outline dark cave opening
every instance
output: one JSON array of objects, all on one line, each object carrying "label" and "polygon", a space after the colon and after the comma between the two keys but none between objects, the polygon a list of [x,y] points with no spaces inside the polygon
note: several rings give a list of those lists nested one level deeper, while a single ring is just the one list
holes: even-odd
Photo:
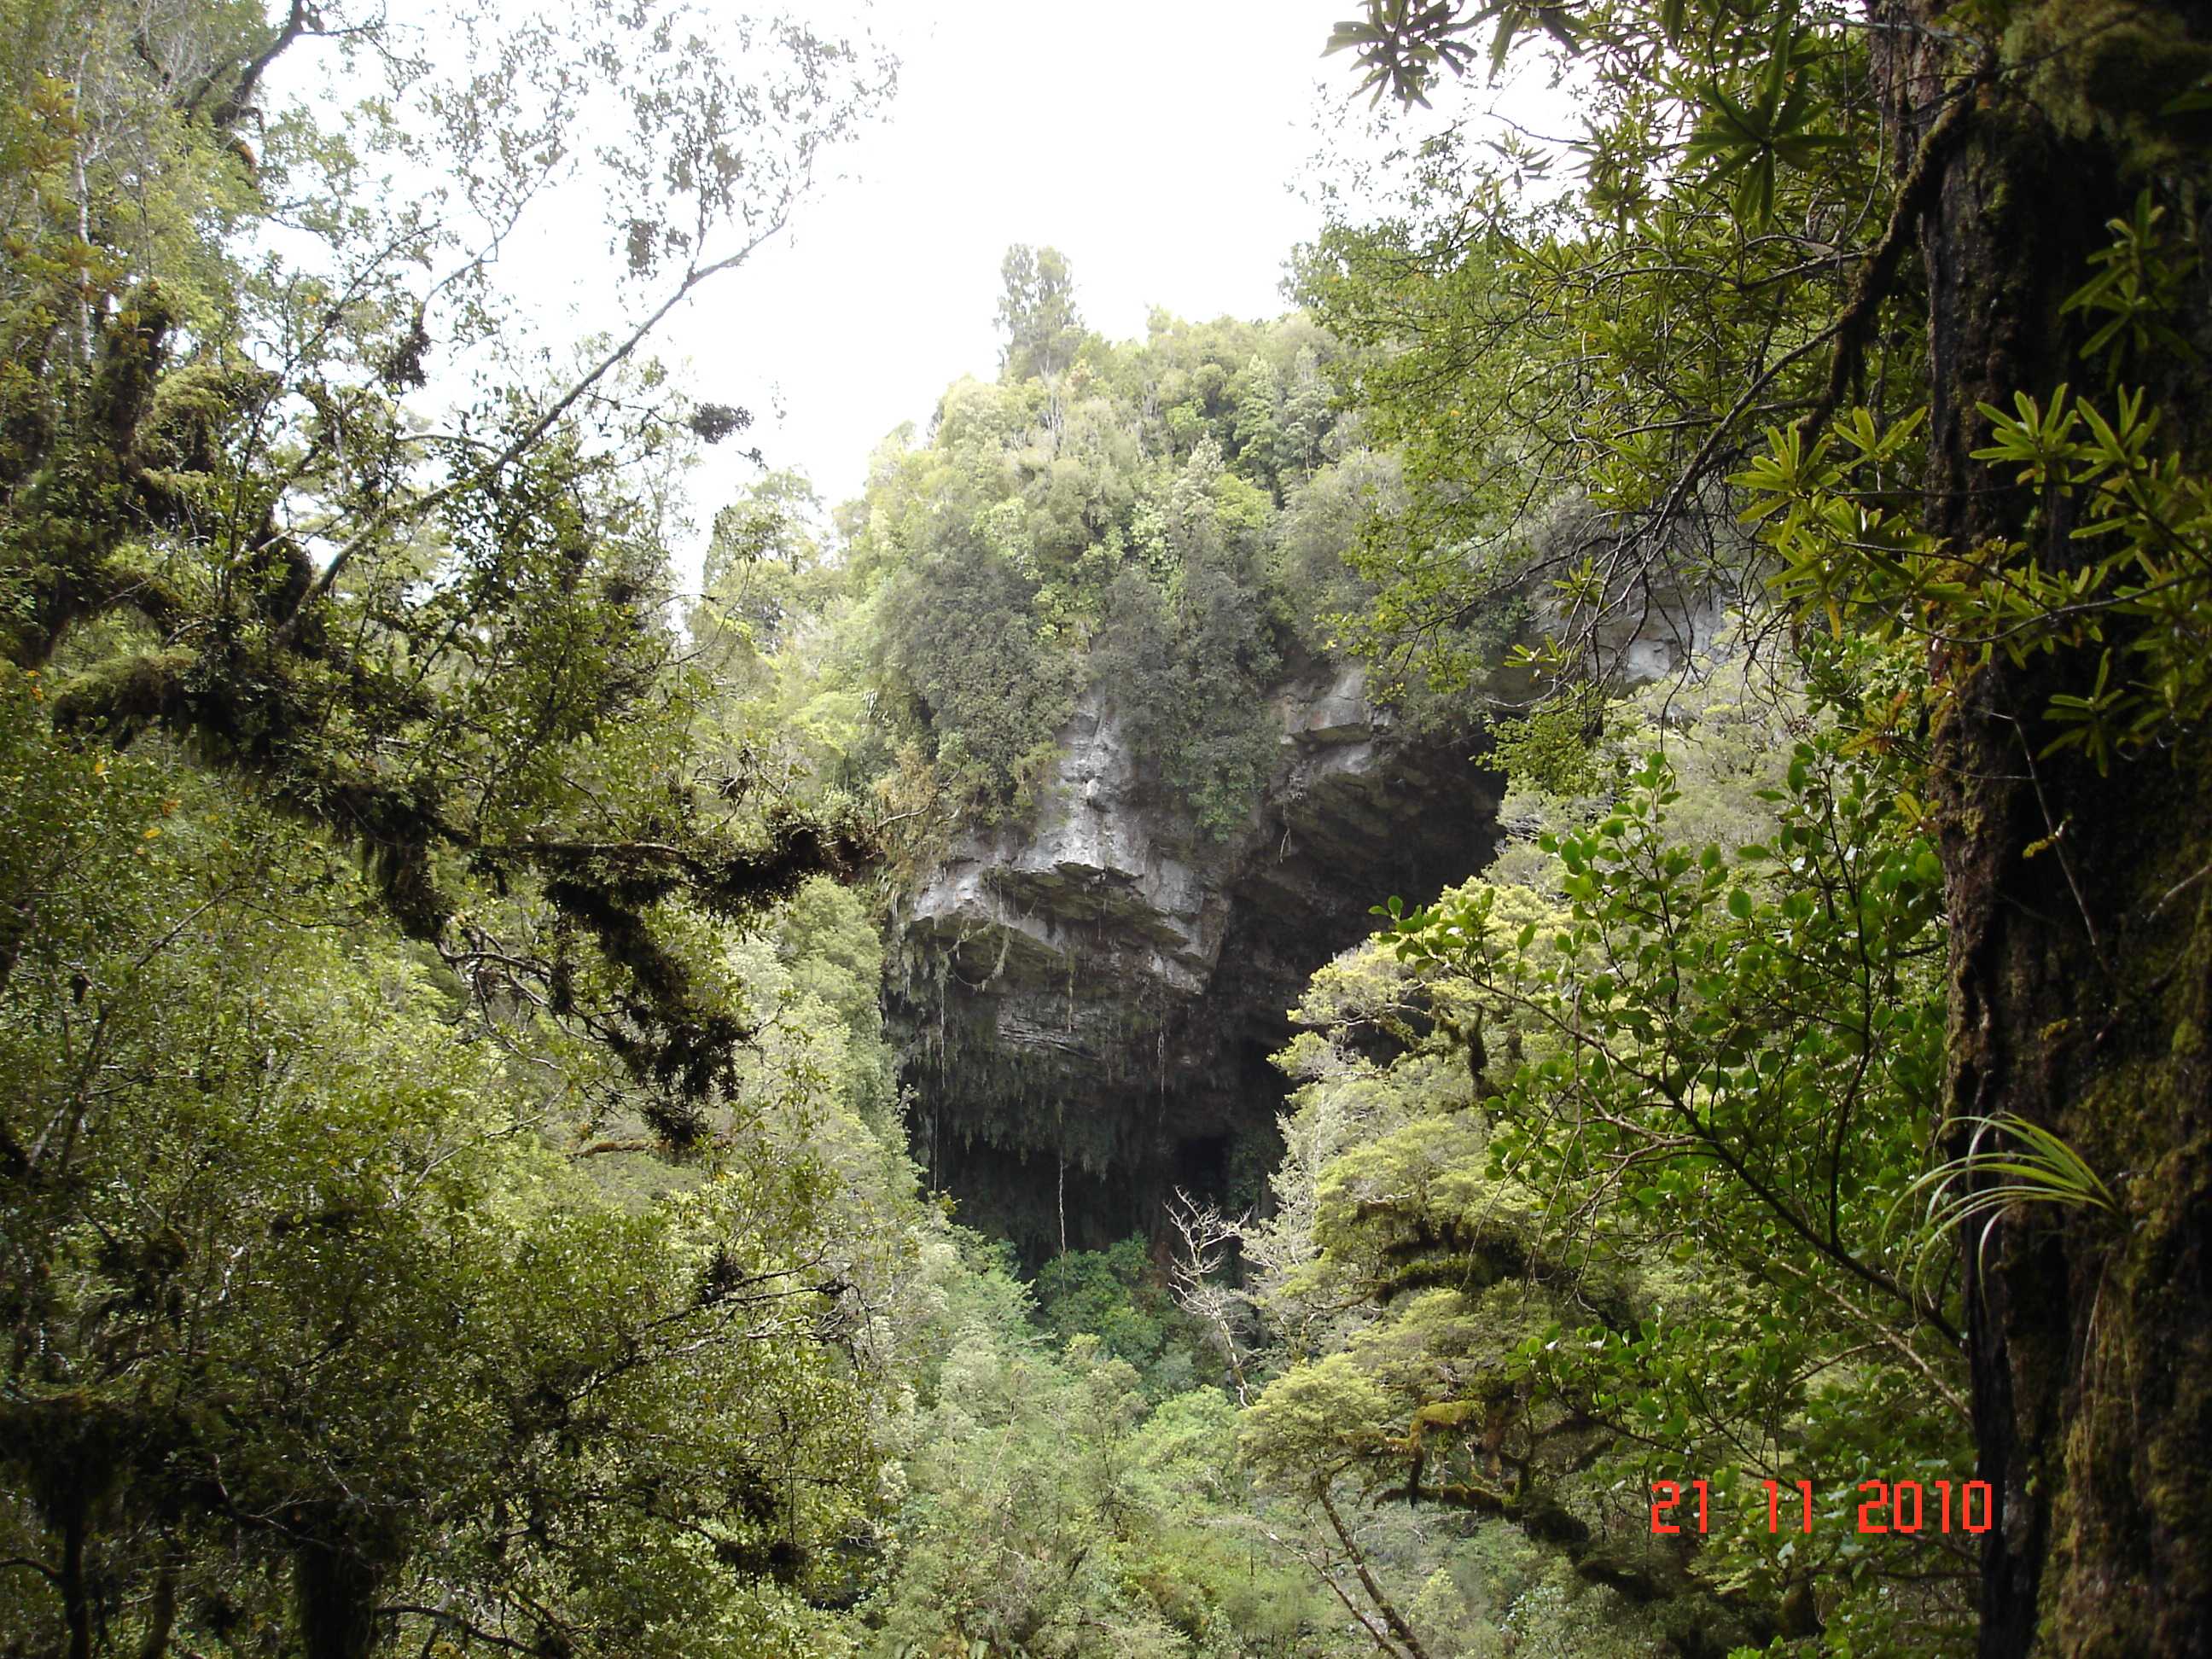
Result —
[{"label": "dark cave opening", "polygon": [[1177,1143],[1174,1152],[1172,1184],[1176,1189],[1196,1197],[1213,1198],[1224,1193],[1229,1179],[1231,1137],[1222,1134],[1183,1139]]},{"label": "dark cave opening", "polygon": [[1030,1267],[1065,1248],[1096,1249],[1138,1232],[1161,1242],[1176,1189],[1231,1212],[1266,1213],[1289,1081],[1272,1061],[1294,1033],[1291,1015],[1314,971],[1373,929],[1372,908],[1396,894],[1417,903],[1485,867],[1496,848],[1503,780],[1484,765],[1477,736],[1430,733],[1358,744],[1285,742],[1285,763],[1246,833],[1228,847],[1194,846],[1187,827],[1140,805],[1117,805],[1113,824],[1085,799],[1044,804],[1030,826],[979,837],[942,866],[908,915],[886,1006],[904,1046],[903,1079],[915,1100],[916,1150],[967,1223],[1010,1241]]}]

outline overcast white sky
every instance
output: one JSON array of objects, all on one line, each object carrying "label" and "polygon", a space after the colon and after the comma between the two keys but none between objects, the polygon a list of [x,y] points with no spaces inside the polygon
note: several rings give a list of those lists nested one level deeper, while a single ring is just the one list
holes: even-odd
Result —
[{"label": "overcast white sky", "polygon": [[[835,160],[836,171],[785,235],[672,320],[658,345],[668,359],[690,358],[702,393],[752,408],[757,441],[770,463],[804,470],[830,502],[858,491],[870,450],[900,422],[926,422],[943,387],[961,374],[996,373],[994,315],[1002,253],[1014,241],[1058,246],[1072,260],[1085,321],[1113,338],[1139,337],[1154,303],[1190,318],[1276,315],[1285,256],[1318,224],[1291,188],[1316,141],[1311,122],[1322,95],[1341,103],[1354,85],[1347,58],[1319,56],[1334,20],[1358,11],[1359,0],[905,0],[875,9],[878,29],[903,60],[899,89],[884,118]],[[702,477],[699,507],[711,514],[716,480]]]},{"label": "overcast white sky", "polygon": [[[1054,246],[1071,259],[1085,320],[1112,339],[1141,337],[1152,306],[1196,320],[1279,315],[1286,258],[1320,228],[1303,182],[1322,135],[1368,108],[1351,58],[1321,56],[1334,21],[1361,11],[1364,0],[783,0],[830,34],[850,33],[856,16],[901,60],[897,93],[856,139],[826,156],[816,190],[783,234],[670,315],[647,345],[707,400],[744,404],[756,418],[744,439],[708,451],[690,490],[701,531],[757,470],[734,452],[757,444],[768,465],[805,472],[829,505],[857,494],[873,448],[902,422],[925,427],[944,388],[963,374],[995,374],[1000,260],[1013,242]],[[496,260],[492,282],[556,343],[636,317],[635,292],[605,242],[603,204],[574,180],[540,201]],[[446,0],[393,0],[436,60]],[[1438,106],[1466,116],[1490,100],[1478,87],[1440,88]],[[360,94],[327,50],[321,98],[345,100]],[[680,574],[695,574],[704,535],[677,553]],[[750,0],[694,0],[708,17]],[[1382,141],[1339,137],[1358,155],[1374,155]],[[539,0],[483,0],[488,15]],[[1394,112],[1388,131],[1401,143],[1413,124]]]}]

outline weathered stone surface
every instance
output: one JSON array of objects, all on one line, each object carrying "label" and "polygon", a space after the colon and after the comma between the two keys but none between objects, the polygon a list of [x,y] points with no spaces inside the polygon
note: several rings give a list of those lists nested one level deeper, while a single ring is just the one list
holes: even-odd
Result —
[{"label": "weathered stone surface", "polygon": [[1093,1247],[1158,1224],[1162,1200],[1178,1183],[1243,1204],[1261,1198],[1283,1085],[1267,1059],[1288,1036],[1287,1011],[1312,971],[1371,927],[1369,908],[1395,893],[1419,898],[1482,867],[1495,842],[1498,781],[1471,757],[1473,738],[1413,740],[1394,731],[1387,714],[1368,702],[1360,671],[1323,665],[1280,684],[1269,698],[1281,731],[1278,763],[1246,830],[1227,844],[1202,840],[1177,802],[1163,799],[1147,757],[1132,751],[1105,696],[1091,694],[1060,735],[1059,758],[1030,825],[963,838],[896,915],[890,1008],[906,1038],[919,1157],[974,1219],[1013,1237],[1031,1257],[1060,1246]]}]

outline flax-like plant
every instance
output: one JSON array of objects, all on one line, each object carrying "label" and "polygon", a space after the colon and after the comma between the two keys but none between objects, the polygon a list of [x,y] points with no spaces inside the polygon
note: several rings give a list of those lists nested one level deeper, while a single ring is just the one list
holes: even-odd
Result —
[{"label": "flax-like plant", "polygon": [[[1927,1193],[1927,1209],[1914,1255],[1916,1285],[1939,1244],[1955,1231],[1978,1221],[1981,1224],[1976,1243],[1978,1266],[1996,1219],[2014,1203],[2038,1203],[2117,1212],[2118,1200],[2102,1178],[2060,1135],[2009,1112],[1962,1120],[1974,1127],[1966,1152],[1923,1173],[1906,1188],[1900,1203]],[[2003,1135],[2014,1143],[2011,1146],[1987,1145],[1991,1135]],[[1977,1184],[1979,1178],[1994,1176],[1996,1184]]]}]

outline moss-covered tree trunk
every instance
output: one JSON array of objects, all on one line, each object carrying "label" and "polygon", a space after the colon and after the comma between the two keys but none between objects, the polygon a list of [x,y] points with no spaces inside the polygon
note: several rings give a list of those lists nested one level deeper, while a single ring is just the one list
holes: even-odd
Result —
[{"label": "moss-covered tree trunk", "polygon": [[[1999,1492],[1999,1525],[1984,1540],[1981,1650],[1985,1656],[2212,1653],[2212,1056],[2204,1037],[2212,980],[2212,750],[2199,732],[2102,774],[2081,758],[2045,755],[2051,693],[2088,688],[2094,653],[1976,668],[1963,653],[1938,651],[1931,667],[1954,694],[1936,733],[1950,916],[1951,1151],[1963,1150],[1966,1119],[2009,1112],[2058,1131],[2119,1194],[2120,1214],[2042,1203],[2014,1206],[1989,1235],[1964,1240],[1978,1474]],[[1981,64],[1982,82],[1958,140],[1944,151],[1920,228],[1928,283],[1934,453],[1928,514],[1958,549],[2030,534],[2051,568],[2078,556],[2063,515],[2033,520],[2033,500],[1969,455],[1989,434],[1976,404],[2096,380],[2061,304],[2089,275],[2085,259],[2163,162],[2136,142],[2156,114],[2124,106],[2153,98],[2188,41],[2212,40],[2212,5],[2012,3],[2001,57]],[[1960,8],[1936,0],[1874,7],[1889,33],[1884,63],[1909,155],[1964,67],[1940,29]],[[2202,393],[2179,374],[2157,392],[2202,436]],[[2029,65],[2063,32],[2068,56]]]}]

